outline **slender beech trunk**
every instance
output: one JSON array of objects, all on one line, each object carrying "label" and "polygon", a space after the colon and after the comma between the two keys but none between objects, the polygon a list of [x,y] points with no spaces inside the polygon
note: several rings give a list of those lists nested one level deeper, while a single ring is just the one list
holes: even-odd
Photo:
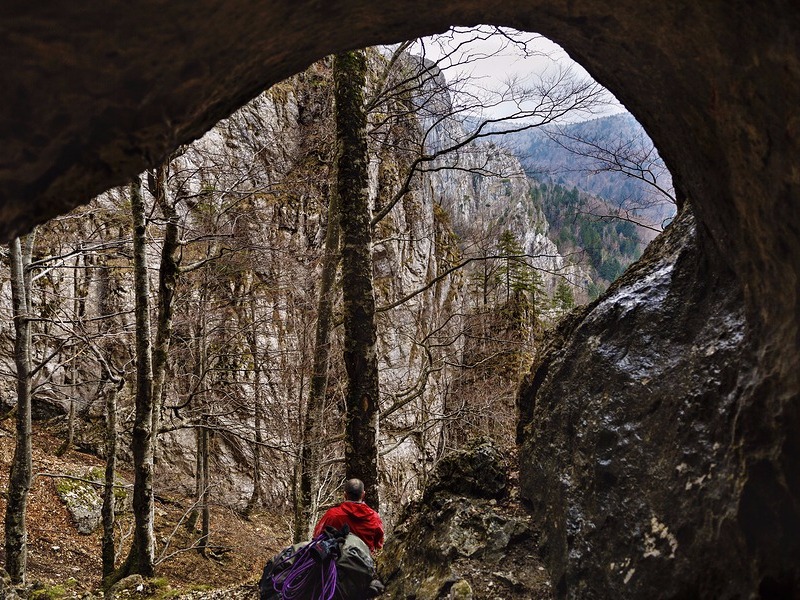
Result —
[{"label": "slender beech trunk", "polygon": [[200,436],[199,461],[198,460],[200,486],[199,493],[201,517],[201,536],[197,544],[198,551],[205,557],[209,540],[210,520],[210,508],[209,465],[209,440],[208,421],[204,416],[201,428],[199,431]]},{"label": "slender beech trunk", "polygon": [[136,407],[131,446],[134,464],[134,482],[133,505],[135,522],[133,546],[127,562],[129,573],[138,573],[145,577],[152,577],[154,572],[153,497],[153,424],[152,365],[149,302],[149,284],[146,257],[146,231],[145,208],[141,192],[141,184],[138,175],[131,184],[131,203],[133,223],[135,309],[136,325]]},{"label": "slender beech trunk", "polygon": [[333,192],[328,207],[326,236],[320,277],[312,379],[305,413],[300,470],[300,482],[295,522],[294,540],[296,543],[310,536],[316,509],[314,500],[316,496],[315,492],[319,484],[320,449],[324,404],[327,388],[334,306],[336,297],[335,280],[340,257],[339,253],[340,225],[338,193]]},{"label": "slender beech trunk", "polygon": [[12,302],[15,332],[14,355],[16,370],[17,402],[16,427],[16,444],[9,477],[8,494],[5,518],[5,538],[6,570],[14,583],[24,583],[26,575],[27,547],[26,510],[32,475],[31,416],[31,343],[30,321],[31,301],[30,296],[31,282],[27,267],[30,263],[35,234],[31,233],[22,240],[15,238],[10,245]]},{"label": "slender beech trunk", "polygon": [[166,374],[167,360],[171,341],[173,312],[173,301],[179,269],[176,254],[179,247],[178,228],[178,215],[174,205],[168,200],[166,185],[168,166],[166,162],[156,169],[155,176],[151,180],[151,191],[166,220],[159,272],[158,315],[156,338],[152,356],[153,368],[152,399],[153,404],[152,419],[153,452],[154,458],[157,449],[163,391]]},{"label": "slender beech trunk", "polygon": [[[67,429],[67,434],[65,439],[56,451],[55,456],[60,457],[64,455],[72,446],[74,442],[75,414],[75,398],[73,395],[70,399],[68,414]],[[77,369],[73,369],[73,377],[76,370]],[[73,382],[73,388],[77,387]]]},{"label": "slender beech trunk", "polygon": [[247,318],[242,318],[241,328],[247,332],[247,338],[253,365],[254,414],[255,441],[252,448],[253,452],[253,492],[247,506],[248,515],[257,507],[264,506],[264,494],[261,476],[262,463],[261,450],[264,441],[263,432],[263,412],[262,367],[261,357],[258,346],[258,331],[256,315],[256,299],[252,284],[248,292]]},{"label": "slender beech trunk", "polygon": [[202,471],[203,467],[202,456],[202,428],[198,427],[195,430],[196,452],[195,477],[194,506],[187,518],[185,525],[187,531],[194,532],[200,515],[200,506],[202,501],[203,487],[203,482]]},{"label": "slender beech trunk", "polygon": [[[113,336],[109,335],[112,327],[110,320],[104,319],[99,323],[99,330],[104,334],[97,355],[102,371],[102,379],[105,396],[105,447],[106,463],[104,477],[104,496],[101,510],[102,528],[102,571],[104,584],[114,577],[115,562],[117,549],[114,538],[115,512],[115,499],[114,490],[117,454],[117,410],[116,399],[125,382],[123,374],[112,367],[115,344]],[[111,282],[110,271],[105,256],[102,256],[99,273],[99,313],[104,316],[113,314],[119,310],[117,298],[111,291]]]},{"label": "slender beech trunk", "polygon": [[334,57],[334,73],[337,133],[337,194],[340,200],[342,247],[342,277],[344,312],[344,360],[348,377],[345,455],[347,477],[359,477],[366,486],[368,503],[378,509],[378,459],[377,446],[379,395],[376,344],[375,303],[372,281],[373,270],[367,167],[366,115],[364,105],[364,92],[366,73],[366,60],[364,51],[350,51]]},{"label": "slender beech trunk", "polygon": [[255,291],[252,284],[253,276],[251,272],[246,279],[250,279],[250,283],[242,283],[237,293],[238,298],[247,298],[247,302],[237,302],[235,306],[240,328],[244,332],[253,365],[253,419],[254,423],[253,460],[253,492],[247,502],[245,514],[249,515],[258,507],[264,505],[264,492],[261,480],[261,447],[264,443],[264,416],[263,393],[261,382],[262,369],[261,354],[258,347],[258,325],[256,299]]},{"label": "slender beech trunk", "polygon": [[[196,457],[195,480],[195,507],[190,514],[187,520],[187,528],[193,532],[202,512],[203,495],[206,485],[203,470],[204,416],[196,428]],[[207,369],[206,341],[206,312],[199,310],[194,339],[194,376],[197,381],[201,381]],[[205,285],[200,291],[198,305],[201,307],[206,305],[207,297],[207,289]],[[201,403],[200,410],[205,411],[205,396],[202,392],[198,397],[198,402]]]},{"label": "slender beech trunk", "polygon": [[253,445],[253,491],[247,505],[247,514],[251,514],[255,509],[263,506],[264,502],[264,495],[261,474],[262,466],[261,447],[264,441],[263,432],[263,413],[260,386],[260,371],[256,370],[254,374],[254,388],[255,392],[254,397],[254,415],[255,441]]},{"label": "slender beech trunk", "polygon": [[103,579],[113,574],[115,566],[116,549],[114,538],[115,510],[115,498],[114,489],[116,465],[117,443],[116,425],[117,419],[116,396],[124,379],[119,378],[109,382],[113,385],[105,385],[106,399],[105,403],[106,415],[105,449],[106,457],[103,504],[101,510],[103,532],[102,537],[102,567]]},{"label": "slender beech trunk", "polygon": [[[78,353],[74,349],[70,367],[69,382],[72,388],[69,407],[67,433],[65,440],[56,451],[55,455],[60,457],[72,448],[74,441],[76,401],[78,393]],[[73,274],[73,318],[77,322],[82,322],[83,313],[81,297],[82,291],[79,282],[80,262],[81,256],[79,253],[75,258]]]}]

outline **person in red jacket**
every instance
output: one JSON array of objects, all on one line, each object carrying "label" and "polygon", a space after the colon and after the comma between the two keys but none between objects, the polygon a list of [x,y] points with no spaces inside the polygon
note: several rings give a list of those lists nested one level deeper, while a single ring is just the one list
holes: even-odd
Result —
[{"label": "person in red jacket", "polygon": [[337,505],[327,510],[316,526],[314,532],[314,537],[320,535],[327,526],[339,530],[347,523],[351,532],[363,540],[373,553],[384,545],[384,531],[382,521],[378,513],[364,503],[365,491],[363,482],[358,479],[348,479],[344,485],[344,502]]}]

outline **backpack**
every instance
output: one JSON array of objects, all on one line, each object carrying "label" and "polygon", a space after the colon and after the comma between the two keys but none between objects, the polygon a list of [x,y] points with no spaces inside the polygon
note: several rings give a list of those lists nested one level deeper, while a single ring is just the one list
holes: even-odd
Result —
[{"label": "backpack", "polygon": [[374,597],[383,592],[383,586],[376,576],[375,564],[365,543],[346,526],[340,531],[329,528],[323,533],[310,541],[285,548],[266,565],[259,583],[260,600],[361,600]]}]

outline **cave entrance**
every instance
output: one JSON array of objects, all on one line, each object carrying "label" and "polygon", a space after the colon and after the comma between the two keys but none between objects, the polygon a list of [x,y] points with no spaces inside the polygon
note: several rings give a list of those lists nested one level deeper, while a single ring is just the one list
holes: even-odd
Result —
[{"label": "cave entrance", "polygon": [[[595,0],[555,3],[544,0],[414,2],[391,6],[346,1],[330,11],[298,2],[238,3],[221,11],[217,2],[161,3],[123,7],[92,0],[79,6],[26,5],[5,19],[0,58],[9,96],[0,128],[7,158],[0,172],[3,184],[2,233],[5,239],[76,205],[152,165],[172,149],[199,136],[269,84],[277,82],[333,51],[442,31],[449,24],[490,22],[543,33],[559,43],[636,115],[652,137],[674,177],[677,198],[690,201],[699,221],[700,246],[708,259],[709,273],[734,272],[746,298],[748,342],[755,348],[757,363],[735,398],[741,405],[737,443],[743,478],[749,481],[746,512],[757,516],[773,490],[789,491],[795,507],[773,513],[796,520],[796,448],[789,440],[797,439],[799,373],[798,312],[800,189],[796,168],[800,158],[799,114],[800,98],[796,33],[800,28],[800,8],[791,4],[666,3],[655,0],[623,0],[612,5]],[[789,553],[766,549],[765,560],[782,568],[799,554],[794,546]],[[784,573],[764,582],[763,594],[771,593]],[[119,51],[119,31],[130,32],[124,52]],[[748,480],[747,468],[758,460],[758,470]]]},{"label": "cave entrance", "polygon": [[[453,24],[493,23],[541,33],[561,45],[634,114],[654,141],[674,178],[677,198],[690,198],[714,245],[725,250],[724,262],[746,278],[752,317],[793,342],[795,296],[784,285],[783,267],[796,276],[797,263],[779,258],[800,254],[797,231],[797,185],[790,166],[798,149],[793,127],[796,103],[786,75],[796,54],[791,42],[798,17],[795,8],[778,13],[753,5],[733,11],[722,5],[678,6],[628,0],[611,7],[595,0],[555,5],[544,0],[487,3],[476,0],[396,7],[348,5],[326,12],[288,3],[279,8],[250,5],[218,9],[212,2],[199,4],[187,12],[180,3],[165,9],[108,7],[97,1],[79,11],[27,6],[9,18],[6,29],[19,34],[3,38],[3,69],[12,90],[1,135],[8,141],[9,167],[4,170],[3,238],[62,212],[153,164],[171,149],[198,136],[268,85],[304,69],[313,61],[338,50],[430,34]],[[117,31],[137,32],[124,55],[117,53],[113,36],[102,33],[110,21]],[[18,56],[38,69],[19,69]],[[781,92],[759,95],[753,90],[776,90]],[[181,23],[180,35],[167,23]],[[143,17],[154,24],[142,27]]]}]

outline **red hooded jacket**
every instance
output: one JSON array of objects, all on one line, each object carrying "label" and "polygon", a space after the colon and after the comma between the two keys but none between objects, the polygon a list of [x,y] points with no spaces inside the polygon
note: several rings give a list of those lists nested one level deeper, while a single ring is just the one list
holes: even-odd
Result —
[{"label": "red hooded jacket", "polygon": [[323,516],[315,528],[314,537],[318,536],[328,526],[340,530],[346,523],[349,527],[351,532],[363,540],[372,552],[382,547],[384,540],[384,531],[382,522],[378,513],[362,502],[346,501],[329,509]]}]

